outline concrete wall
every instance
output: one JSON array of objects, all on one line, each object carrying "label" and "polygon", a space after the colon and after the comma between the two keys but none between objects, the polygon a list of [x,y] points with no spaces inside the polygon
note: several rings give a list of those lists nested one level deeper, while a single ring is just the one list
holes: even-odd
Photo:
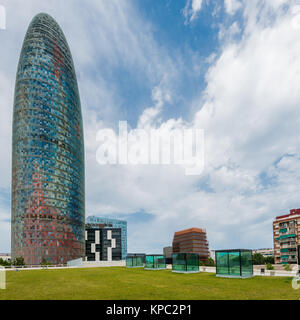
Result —
[{"label": "concrete wall", "polygon": [[81,259],[78,259],[70,261],[67,263],[68,267],[79,267],[83,268],[90,267],[124,267],[126,266],[126,262],[125,260],[115,261],[84,261]]}]

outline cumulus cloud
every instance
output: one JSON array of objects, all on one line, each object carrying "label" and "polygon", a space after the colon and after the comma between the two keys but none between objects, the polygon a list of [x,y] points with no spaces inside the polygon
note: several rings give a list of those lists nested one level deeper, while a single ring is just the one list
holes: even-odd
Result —
[{"label": "cumulus cloud", "polygon": [[[144,204],[143,208],[156,217],[148,226],[168,221],[170,231],[193,225],[206,226],[213,247],[228,246],[240,246],[251,247],[272,245],[272,220],[276,215],[287,212],[290,208],[298,206],[296,190],[299,184],[296,172],[299,164],[299,139],[295,129],[299,124],[298,112],[300,97],[297,87],[300,75],[300,63],[297,53],[300,49],[297,39],[297,32],[291,23],[293,16],[292,11],[276,11],[270,2],[264,2],[264,10],[259,10],[260,1],[255,2],[244,8],[245,17],[252,17],[253,9],[256,3],[256,24],[252,25],[252,18],[245,21],[249,23],[243,31],[234,24],[230,29],[224,29],[225,40],[220,55],[211,60],[212,64],[206,75],[207,87],[203,96],[193,102],[198,110],[192,123],[186,123],[173,119],[158,125],[162,126],[173,122],[178,127],[184,128],[191,126],[205,129],[206,164],[203,176],[187,178],[182,171],[169,168],[153,168],[141,167],[137,170],[128,168],[131,178],[126,183]],[[155,120],[163,104],[158,108],[153,107],[155,111],[151,127],[158,126]],[[234,40],[230,35],[234,34],[233,29],[244,33],[242,38]],[[155,175],[156,188],[152,190],[151,174]],[[157,227],[161,232],[165,228],[164,224]],[[286,154],[294,154],[293,158],[286,158]],[[139,191],[135,190],[137,183]]]},{"label": "cumulus cloud", "polygon": [[155,106],[145,109],[139,119],[138,126],[138,128],[149,129],[158,116],[161,112],[165,102],[170,102],[171,100],[171,96],[169,92],[164,92],[164,90],[159,87],[155,87],[152,91],[152,99],[155,104]]}]

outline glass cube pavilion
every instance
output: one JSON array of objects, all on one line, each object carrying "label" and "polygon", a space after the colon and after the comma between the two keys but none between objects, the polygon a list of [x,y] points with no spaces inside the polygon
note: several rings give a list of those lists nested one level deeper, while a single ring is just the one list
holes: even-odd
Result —
[{"label": "glass cube pavilion", "polygon": [[216,251],[216,276],[220,277],[239,278],[248,278],[253,276],[253,270],[252,251],[243,249],[234,249],[232,250],[220,250]]},{"label": "glass cube pavilion", "polygon": [[144,267],[144,263],[145,255],[143,254],[131,254],[133,255],[128,255],[126,258],[126,267],[131,268],[133,268]]},{"label": "glass cube pavilion", "polygon": [[164,255],[146,255],[145,262],[145,269],[148,270],[159,270],[166,269],[166,260]]},{"label": "glass cube pavilion", "polygon": [[199,272],[199,255],[196,253],[174,253],[172,256],[172,262],[173,260],[172,267],[172,272],[187,273],[194,273]]}]

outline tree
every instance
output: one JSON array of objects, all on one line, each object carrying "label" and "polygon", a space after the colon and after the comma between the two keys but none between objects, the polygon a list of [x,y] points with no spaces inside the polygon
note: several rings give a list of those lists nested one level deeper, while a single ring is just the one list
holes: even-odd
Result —
[{"label": "tree", "polygon": [[210,256],[206,262],[205,261],[205,266],[214,267],[215,266],[215,262],[214,261]]},{"label": "tree", "polygon": [[43,257],[41,262],[41,266],[48,266],[52,264],[50,262],[46,262],[48,261]]},{"label": "tree", "polygon": [[285,272],[286,271],[292,271],[292,269],[290,265],[288,264],[284,265]]},{"label": "tree", "polygon": [[261,265],[265,264],[265,259],[263,255],[259,253],[255,253],[253,256],[253,264],[256,265]]},{"label": "tree", "polygon": [[273,264],[275,263],[275,259],[274,256],[267,256],[269,257],[265,257],[265,263],[268,264],[268,263]]},{"label": "tree", "polygon": [[16,266],[25,266],[25,262],[24,258],[20,256],[21,257],[17,257],[13,262],[13,265]]},{"label": "tree", "polygon": [[11,264],[11,262],[3,259],[1,257],[0,260],[0,266],[10,266]]}]

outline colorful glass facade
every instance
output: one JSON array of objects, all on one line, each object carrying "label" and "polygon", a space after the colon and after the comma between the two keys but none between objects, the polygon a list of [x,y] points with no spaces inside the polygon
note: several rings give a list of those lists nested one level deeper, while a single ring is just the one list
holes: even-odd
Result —
[{"label": "colorful glass facade", "polygon": [[32,21],[26,34],[21,53],[17,72],[14,105],[13,128],[12,175],[12,258],[23,256],[26,264],[39,264],[44,260],[54,264],[63,263],[76,258],[84,257],[85,243],[84,231],[85,225],[84,147],[81,108],[77,81],[71,53],[64,35],[59,26],[53,18],[46,14],[38,14]]}]

